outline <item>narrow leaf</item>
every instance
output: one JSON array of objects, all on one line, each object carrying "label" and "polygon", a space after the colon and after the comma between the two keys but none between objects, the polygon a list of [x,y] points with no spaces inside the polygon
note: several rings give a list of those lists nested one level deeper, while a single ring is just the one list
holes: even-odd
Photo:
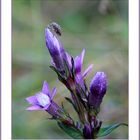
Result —
[{"label": "narrow leaf", "polygon": [[72,76],[75,77],[75,69],[74,64],[74,60],[75,59],[71,58],[72,68]]},{"label": "narrow leaf", "polygon": [[76,128],[73,126],[67,125],[61,122],[58,122],[58,126],[70,136],[75,139],[82,139],[83,138],[82,135],[81,131]]},{"label": "narrow leaf", "polygon": [[65,59],[63,59],[64,63],[65,70],[66,76],[67,78],[69,76],[70,72],[69,66],[68,65]]},{"label": "narrow leaf", "polygon": [[58,70],[53,66],[48,66],[54,71],[55,71],[58,76],[60,76],[60,74]]},{"label": "narrow leaf", "polygon": [[96,136],[101,137],[108,135],[114,130],[120,126],[122,125],[127,126],[128,126],[128,125],[124,123],[120,123],[118,124],[114,124],[104,127],[100,128],[98,135]]}]

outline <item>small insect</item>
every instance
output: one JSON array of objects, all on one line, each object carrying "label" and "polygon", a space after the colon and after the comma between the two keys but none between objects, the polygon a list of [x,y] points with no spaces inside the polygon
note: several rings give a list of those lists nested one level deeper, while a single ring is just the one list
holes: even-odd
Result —
[{"label": "small insect", "polygon": [[61,34],[61,28],[57,23],[53,22],[52,23],[48,25],[48,28],[53,31],[58,35],[61,36],[62,32]]}]

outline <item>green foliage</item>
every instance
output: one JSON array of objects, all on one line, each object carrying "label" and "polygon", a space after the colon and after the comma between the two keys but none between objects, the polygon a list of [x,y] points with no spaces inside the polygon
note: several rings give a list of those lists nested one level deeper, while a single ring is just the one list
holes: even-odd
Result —
[{"label": "green foliage", "polygon": [[82,132],[73,126],[70,125],[70,126],[63,124],[65,123],[59,122],[58,121],[58,126],[63,130],[70,136],[75,139],[82,139],[83,137],[82,136]]},{"label": "green foliage", "polygon": [[118,124],[114,124],[104,127],[100,128],[98,135],[98,137],[103,137],[108,135],[114,130],[120,126],[125,125],[123,126],[128,126],[128,125],[124,123],[120,123]]}]

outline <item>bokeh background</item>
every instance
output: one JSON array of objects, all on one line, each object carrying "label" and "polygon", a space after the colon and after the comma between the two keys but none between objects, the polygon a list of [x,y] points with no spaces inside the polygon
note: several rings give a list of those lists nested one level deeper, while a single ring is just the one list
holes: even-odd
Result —
[{"label": "bokeh background", "polygon": [[[49,67],[51,58],[45,45],[44,32],[45,27],[51,22],[54,21],[60,24],[62,28],[62,35],[61,40],[66,50],[73,56],[79,55],[84,47],[86,50],[83,67],[83,70],[92,63],[94,64],[94,69],[89,74],[86,79],[87,84],[89,85],[92,78],[97,71],[103,71],[107,73],[109,83],[108,90],[101,107],[101,111],[98,117],[104,121],[104,125],[119,122],[128,122],[128,4],[127,0],[12,0],[12,139],[31,139],[52,138],[65,139],[70,137],[58,127],[55,121],[51,121],[46,118],[51,117],[45,112],[41,111],[29,112],[25,110],[29,105],[25,100],[26,97],[33,95],[42,88],[42,84],[44,80],[47,80],[51,89],[55,86],[58,90],[54,100],[59,104],[63,101],[67,110],[76,117],[71,105],[67,104],[64,99],[65,96],[69,96],[69,91],[57,79],[56,75]],[[123,138],[128,138],[128,127],[123,127],[118,128],[110,135],[105,138],[112,138],[116,139]]]}]

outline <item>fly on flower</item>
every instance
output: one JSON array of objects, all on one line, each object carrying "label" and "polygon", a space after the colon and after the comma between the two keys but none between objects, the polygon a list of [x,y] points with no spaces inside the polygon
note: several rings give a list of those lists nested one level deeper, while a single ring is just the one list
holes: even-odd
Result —
[{"label": "fly on flower", "polygon": [[57,23],[53,22],[52,23],[48,25],[48,28],[54,32],[58,35],[61,36],[62,32],[61,34],[61,28]]}]

